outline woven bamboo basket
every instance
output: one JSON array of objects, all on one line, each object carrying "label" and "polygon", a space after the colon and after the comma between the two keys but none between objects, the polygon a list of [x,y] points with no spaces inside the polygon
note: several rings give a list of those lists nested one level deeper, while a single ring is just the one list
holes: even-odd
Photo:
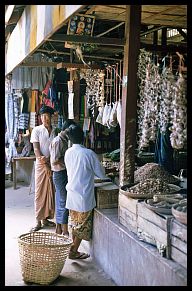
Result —
[{"label": "woven bamboo basket", "polygon": [[56,279],[60,274],[64,266],[67,257],[69,253],[70,247],[73,240],[65,238],[63,235],[59,235],[55,233],[47,232],[33,232],[20,235],[18,238],[20,262],[23,280],[26,282],[30,282],[39,284],[44,285],[48,285]]}]

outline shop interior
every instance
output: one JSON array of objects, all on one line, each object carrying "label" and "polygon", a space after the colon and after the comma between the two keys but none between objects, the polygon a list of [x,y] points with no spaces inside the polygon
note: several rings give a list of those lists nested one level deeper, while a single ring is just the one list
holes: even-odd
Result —
[{"label": "shop interior", "polygon": [[[24,157],[33,155],[33,149],[29,141],[31,131],[33,127],[40,124],[39,108],[44,104],[51,106],[55,111],[52,122],[59,132],[65,119],[73,119],[81,125],[85,134],[85,146],[92,149],[98,154],[111,178],[118,181],[120,156],[120,135],[122,103],[122,87],[125,81],[123,75],[123,50],[125,30],[125,5],[105,6],[92,5],[85,6],[81,13],[75,15],[39,47],[34,54],[26,58],[6,79],[6,91],[5,126],[6,132],[5,143],[7,162],[6,172],[10,173],[10,162],[12,157]],[[154,5],[142,5],[140,36],[140,53],[138,57],[138,90],[137,113],[137,125],[135,157],[135,168],[150,162],[156,162],[161,164],[174,175],[179,175],[181,169],[187,169],[186,99],[182,94],[186,95],[187,67],[187,34],[185,14],[185,5],[174,6],[165,5],[161,8]],[[161,140],[166,135],[169,141],[163,150],[169,152],[163,161],[159,154],[162,150]],[[179,90],[184,90],[173,97],[173,90],[179,85]],[[6,25],[6,35],[13,29],[13,25]],[[25,6],[18,5],[17,14],[22,12]],[[80,37],[79,43],[75,37]],[[171,106],[172,101],[176,106]],[[171,163],[171,168],[167,165]]]}]

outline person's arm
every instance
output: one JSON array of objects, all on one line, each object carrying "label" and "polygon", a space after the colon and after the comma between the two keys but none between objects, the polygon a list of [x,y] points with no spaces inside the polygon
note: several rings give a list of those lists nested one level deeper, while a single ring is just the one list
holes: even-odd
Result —
[{"label": "person's arm", "polygon": [[53,142],[50,148],[50,152],[52,161],[52,164],[55,165],[59,164],[63,165],[64,161],[64,152],[66,151],[67,147],[62,148],[62,144],[57,141],[58,142]]},{"label": "person's arm", "polygon": [[34,128],[33,129],[31,135],[31,137],[30,142],[33,143],[34,155],[35,153],[36,159],[37,159],[43,164],[45,164],[47,161],[46,157],[42,155],[41,151],[40,151],[39,134],[39,130],[38,126]]},{"label": "person's arm", "polygon": [[47,162],[47,160],[45,156],[43,156],[40,150],[40,146],[39,142],[33,142],[33,145],[34,153],[36,157],[36,159],[38,159],[42,164],[43,162],[43,164]]},{"label": "person's arm", "polygon": [[93,152],[92,157],[92,163],[93,169],[95,176],[96,176],[101,179],[106,180],[104,179],[108,179],[110,178],[106,176],[105,173],[105,169],[99,160],[99,159],[95,152]]}]

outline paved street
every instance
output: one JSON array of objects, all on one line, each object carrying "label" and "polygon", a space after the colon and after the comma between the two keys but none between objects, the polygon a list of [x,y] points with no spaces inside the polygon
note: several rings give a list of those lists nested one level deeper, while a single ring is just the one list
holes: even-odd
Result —
[{"label": "paved street", "polygon": [[[17,189],[13,191],[13,183],[7,179],[5,182],[5,286],[27,286],[22,279],[21,270],[19,260],[19,254],[17,238],[21,234],[29,232],[30,228],[34,225],[35,221],[34,214],[34,193],[29,195],[29,187],[20,181],[17,185]],[[91,257],[85,260],[73,260],[67,259],[59,278],[51,285],[60,286],[117,286],[103,271],[99,266],[95,264],[94,260]],[[40,231],[55,231],[55,229],[50,227]],[[81,245],[80,251],[87,251]],[[35,286],[38,284],[30,284]]]}]

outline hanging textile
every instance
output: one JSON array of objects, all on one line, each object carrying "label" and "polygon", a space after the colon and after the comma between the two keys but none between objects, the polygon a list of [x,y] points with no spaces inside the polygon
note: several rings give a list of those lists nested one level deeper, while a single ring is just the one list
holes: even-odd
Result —
[{"label": "hanging textile", "polygon": [[36,100],[36,91],[34,90],[32,90],[31,95],[31,105],[30,112],[36,112],[35,108]]},{"label": "hanging textile", "polygon": [[28,129],[29,121],[29,113],[23,113],[19,115],[19,127],[18,125],[19,129]]},{"label": "hanging textile", "polygon": [[15,140],[16,142],[18,138],[18,134],[19,114],[20,114],[19,110],[20,106],[19,101],[20,95],[18,96],[17,94],[13,93],[8,93],[5,97],[5,116],[7,128],[7,134],[9,137],[9,147],[6,153],[6,167],[9,167],[11,162],[12,157],[16,157],[17,155],[17,151],[15,145]]}]

